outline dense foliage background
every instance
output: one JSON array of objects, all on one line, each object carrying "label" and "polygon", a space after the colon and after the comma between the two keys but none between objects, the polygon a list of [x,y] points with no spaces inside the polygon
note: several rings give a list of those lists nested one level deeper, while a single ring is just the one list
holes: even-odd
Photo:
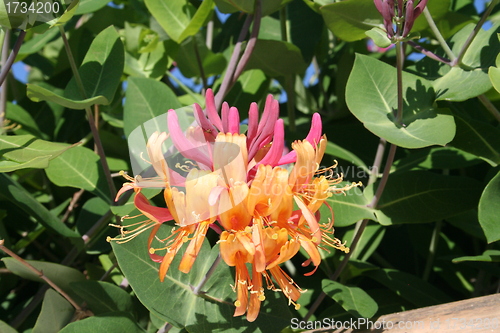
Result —
[{"label": "dense foliage background", "polygon": [[[26,35],[2,14],[4,48],[0,77],[3,81],[0,102],[0,232],[2,261],[0,271],[0,332],[145,332],[167,331],[210,332],[214,331],[277,332],[290,326],[290,318],[375,318],[379,315],[499,292],[500,186],[500,69],[499,46],[500,16],[497,0],[489,2],[478,12],[472,0],[428,0],[428,10],[415,21],[412,38],[403,47],[404,71],[397,70],[396,47],[380,48],[365,33],[383,42],[382,19],[372,0],[253,0],[113,0],[74,0],[62,17],[25,27]],[[115,192],[125,180],[117,172],[131,169],[127,138],[137,126],[170,110],[197,103],[204,104],[203,91],[210,87],[219,92],[217,98],[239,108],[241,119],[247,119],[249,103],[258,102],[261,108],[269,92],[280,100],[288,142],[306,137],[312,114],[319,111],[329,141],[323,166],[339,162],[337,172],[348,182],[361,182],[365,185],[329,199],[335,218],[335,235],[355,249],[347,256],[340,252],[323,252],[323,261],[316,274],[305,278],[301,254],[283,266],[304,290],[298,312],[279,294],[268,291],[257,322],[249,323],[242,317],[233,317],[235,294],[230,287],[235,272],[221,264],[203,287],[207,294],[195,295],[190,288],[201,281],[217,255],[216,237],[209,236],[190,275],[171,269],[165,283],[158,282],[158,265],[148,259],[146,233],[125,244],[108,244],[105,237],[117,235],[119,230],[107,224],[120,222],[115,216],[138,215],[131,201],[114,203]],[[9,49],[13,62],[28,69],[27,82],[10,72]],[[65,298],[40,279],[40,274],[59,287]],[[402,103],[402,118],[397,120],[398,101]],[[325,221],[330,215],[327,208],[322,215]]]}]

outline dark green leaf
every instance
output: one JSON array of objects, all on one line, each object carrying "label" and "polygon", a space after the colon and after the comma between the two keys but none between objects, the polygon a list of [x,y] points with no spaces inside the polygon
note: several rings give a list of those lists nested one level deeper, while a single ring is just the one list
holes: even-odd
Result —
[{"label": "dark green leaf", "polygon": [[59,332],[62,333],[70,333],[93,332],[120,333],[126,332],[129,333],[144,333],[145,331],[138,326],[135,321],[130,318],[128,313],[120,312],[115,312],[100,316],[94,316],[71,323]]},{"label": "dark green leaf", "polygon": [[4,173],[0,173],[0,193],[1,195],[24,211],[32,216],[40,223],[47,228],[61,235],[69,238],[76,244],[81,244],[82,241],[79,235],[74,231],[70,229],[49,211],[28,192],[8,175]]},{"label": "dark green leaf", "polygon": [[[468,177],[447,176],[425,171],[411,171],[402,173],[396,173],[390,176],[378,205],[376,214],[379,222],[384,225],[407,223],[425,223],[447,218],[476,207],[483,185],[479,182]],[[371,193],[374,187],[370,185],[365,192]]]},{"label": "dark green leaf", "polygon": [[357,54],[354,66],[349,78],[346,89],[346,102],[351,111],[364,125],[368,130],[394,144],[407,148],[419,148],[437,144],[444,145],[451,141],[455,134],[455,126],[453,118],[446,110],[434,108],[434,102],[435,96],[433,87],[429,81],[411,74],[403,72],[403,83],[404,103],[402,119],[402,125],[398,124],[395,116],[397,108],[397,84],[396,69],[389,65],[368,56]]},{"label": "dark green leaf", "polygon": [[[73,292],[70,286],[71,282],[85,281],[85,276],[76,269],[55,263],[30,260],[25,260],[30,264],[40,271],[48,278],[60,288],[67,293],[69,293],[72,298],[76,296],[77,299],[73,299],[77,302],[80,302],[80,298]],[[38,274],[29,269],[14,258],[3,258],[2,260],[11,272],[23,278],[44,283],[46,282],[40,278]]]},{"label": "dark green leaf", "polygon": [[[237,11],[241,11],[247,13],[253,13],[255,6],[255,0],[214,0],[219,10],[224,13],[232,13]],[[276,11],[287,3],[293,0],[268,0],[264,1],[261,1],[261,10],[262,16],[266,16]]]},{"label": "dark green leaf", "polygon": [[493,166],[500,164],[500,130],[490,124],[473,119],[456,116],[455,120],[457,128],[457,133],[451,144],[455,147],[462,150],[479,157],[486,161]]},{"label": "dark green leaf", "polygon": [[73,282],[70,286],[74,291],[77,294],[85,301],[89,309],[96,315],[103,315],[107,313],[121,311],[129,313],[129,314],[133,312],[133,308],[132,297],[123,289],[107,282],[97,281],[84,281],[82,282]]},{"label": "dark green leaf", "polygon": [[450,302],[451,300],[448,296],[434,286],[411,274],[392,269],[380,269],[376,271],[371,270],[365,273],[364,275],[377,281],[397,294],[402,298],[412,303],[417,307],[421,307]]},{"label": "dark green leaf", "polygon": [[41,311],[33,328],[32,333],[58,333],[64,326],[70,322],[74,314],[74,308],[68,301],[57,292],[52,289],[48,289],[45,294]]},{"label": "dark green leaf", "polygon": [[356,287],[349,287],[335,281],[329,280],[322,280],[322,288],[325,293],[341,305],[344,309],[357,318],[371,318],[378,311],[378,305],[367,293],[360,288]]},{"label": "dark green leaf", "polygon": [[465,256],[453,259],[453,263],[457,263],[467,261],[472,261],[493,262],[500,262],[500,250],[486,250],[482,255],[474,256]]},{"label": "dark green leaf", "polygon": [[[110,209],[110,204],[97,196],[86,201],[84,204],[76,222],[76,227],[78,231],[82,236],[88,232]],[[106,240],[106,236],[112,236],[117,232],[113,227],[108,227],[97,234],[95,234],[87,245],[86,250],[87,254],[96,254],[107,253],[111,250],[109,244]]]},{"label": "dark green leaf", "polygon": [[436,147],[411,152],[408,156],[397,161],[393,164],[398,172],[411,170],[440,169],[456,169],[463,168],[480,163],[480,159],[473,155],[452,147]]},{"label": "dark green leaf", "polygon": [[300,50],[293,44],[281,41],[267,40],[257,40],[254,50],[245,69],[261,69],[267,76],[276,77],[292,74],[301,74],[306,70],[306,65],[302,57]]},{"label": "dark green leaf", "polygon": [[500,239],[500,224],[498,219],[500,212],[500,171],[488,184],[485,188],[481,196],[479,203],[479,209],[478,218],[485,235],[489,244]]}]

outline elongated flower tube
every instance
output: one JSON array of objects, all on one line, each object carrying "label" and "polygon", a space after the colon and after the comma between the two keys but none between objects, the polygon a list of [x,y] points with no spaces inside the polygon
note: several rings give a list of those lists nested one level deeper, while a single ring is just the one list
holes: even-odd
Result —
[{"label": "elongated flower tube", "polygon": [[[266,99],[263,113],[259,120],[257,104],[252,103],[249,110],[247,133],[240,133],[239,110],[224,103],[220,113],[216,110],[213,91],[207,90],[205,111],[198,105],[194,105],[194,123],[184,131],[181,127],[177,111],[169,109],[167,119],[169,133],[154,132],[148,140],[146,160],[158,175],[152,178],[128,177],[118,196],[131,189],[135,192],[134,203],[146,220],[133,226],[118,226],[123,233],[113,240],[120,242],[129,241],[137,234],[151,229],[147,247],[151,259],[159,263],[159,279],[163,281],[175,257],[187,242],[187,247],[177,269],[185,273],[189,273],[198,255],[207,232],[213,228],[219,235],[220,254],[225,264],[235,268],[235,282],[233,288],[236,296],[234,317],[246,314],[247,321],[254,321],[258,316],[261,304],[265,300],[264,281],[267,289],[281,292],[297,310],[300,306],[297,302],[303,291],[279,265],[295,256],[301,248],[308,254],[303,266],[312,264],[313,270],[305,275],[313,274],[321,262],[319,249],[338,249],[345,252],[350,251],[344,244],[333,236],[333,218],[324,223],[320,221],[319,209],[333,193],[341,193],[359,184],[337,187],[343,178],[333,176],[332,167],[324,169],[319,167],[325,151],[327,140],[321,133],[322,126],[319,114],[313,114],[311,129],[305,139],[293,142],[289,153],[285,154],[284,125],[279,117],[278,102],[270,96]],[[141,192],[142,187],[163,187],[164,208],[153,206]],[[176,227],[167,238],[161,239],[156,236],[162,224],[172,220]],[[175,163],[165,155],[174,148],[178,152]],[[170,139],[171,147],[165,150],[163,145]]]}]

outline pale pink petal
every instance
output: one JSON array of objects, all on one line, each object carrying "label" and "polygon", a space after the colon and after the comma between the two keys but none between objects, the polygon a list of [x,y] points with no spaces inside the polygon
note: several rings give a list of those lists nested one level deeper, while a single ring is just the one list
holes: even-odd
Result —
[{"label": "pale pink petal", "polygon": [[194,145],[186,138],[182,130],[181,130],[175,110],[171,109],[167,112],[168,127],[171,138],[175,146],[182,155],[188,158],[201,163],[207,166],[211,166],[211,162],[208,156],[202,152],[201,148]]}]

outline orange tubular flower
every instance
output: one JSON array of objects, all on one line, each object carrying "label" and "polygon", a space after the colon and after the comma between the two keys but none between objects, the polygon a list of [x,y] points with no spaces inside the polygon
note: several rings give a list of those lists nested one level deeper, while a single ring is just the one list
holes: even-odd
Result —
[{"label": "orange tubular flower", "polygon": [[[319,166],[326,147],[326,137],[321,135],[321,121],[319,115],[314,114],[311,129],[306,139],[292,143],[292,151],[284,156],[284,122],[278,118],[278,102],[268,97],[260,123],[256,104],[252,104],[249,111],[249,122],[247,134],[239,134],[239,114],[237,109],[222,104],[222,119],[216,110],[212,91],[208,89],[206,99],[207,108],[204,112],[197,104],[194,108],[197,125],[182,132],[175,111],[171,109],[168,114],[168,127],[173,144],[184,158],[192,160],[178,168],[188,175],[182,176],[168,165],[162,150],[162,144],[168,137],[166,133],[154,133],[148,141],[147,150],[149,161],[159,177],[147,179],[129,177],[130,183],[125,183],[118,195],[130,189],[135,191],[134,204],[148,219],[133,230],[123,231],[121,237],[114,239],[120,242],[127,241],[136,234],[153,227],[148,243],[151,259],[160,263],[159,275],[162,282],[173,259],[185,242],[190,242],[178,268],[185,273],[189,272],[199,252],[208,229],[212,228],[220,233],[220,251],[223,261],[236,269],[234,289],[236,296],[234,317],[246,314],[248,322],[257,319],[261,304],[265,299],[263,284],[264,278],[268,289],[282,292],[295,307],[299,308],[297,301],[303,290],[278,266],[297,254],[301,246],[310,257],[302,265],[313,264],[314,268],[310,274],[314,273],[321,261],[319,248],[333,248],[349,251],[339,240],[333,237],[333,221],[323,224],[319,222],[319,209],[333,192],[342,192],[357,184],[340,188],[334,187],[343,179],[331,177],[331,168],[319,170]],[[164,197],[167,208],[153,207],[140,192],[141,187],[164,187]],[[151,246],[162,223],[173,219],[178,227],[166,240],[159,240],[166,245],[158,249]],[[279,165],[294,163],[290,171]],[[167,250],[163,257],[155,253],[162,250]],[[183,192],[175,186],[184,186]]]}]

